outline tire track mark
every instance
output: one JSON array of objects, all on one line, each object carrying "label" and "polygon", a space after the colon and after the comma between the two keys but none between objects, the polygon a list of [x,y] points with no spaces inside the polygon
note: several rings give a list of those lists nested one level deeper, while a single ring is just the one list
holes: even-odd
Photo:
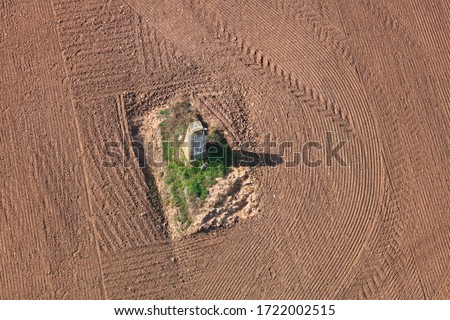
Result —
[{"label": "tire track mark", "polygon": [[[81,137],[81,131],[76,112],[74,104],[72,100],[72,117],[76,130],[78,146],[81,153],[82,173],[83,171],[84,188],[89,209],[89,218],[93,232],[94,232],[96,247],[98,263],[99,263],[102,282],[102,291],[105,299],[108,299],[108,295],[106,289],[104,276],[102,268],[102,258],[100,253],[99,240],[99,235],[95,223],[94,213],[92,207],[92,202],[91,195],[89,191],[89,181],[86,170],[85,151],[83,143]],[[61,41],[61,37],[59,28],[57,28],[58,43],[62,53],[63,47]],[[54,0],[49,0],[51,6],[53,11],[54,19],[58,19],[54,5]],[[63,55],[62,57],[63,63],[66,76],[69,76],[69,74],[65,60]],[[72,90],[71,86],[68,86],[71,97],[74,97],[74,94]]]}]

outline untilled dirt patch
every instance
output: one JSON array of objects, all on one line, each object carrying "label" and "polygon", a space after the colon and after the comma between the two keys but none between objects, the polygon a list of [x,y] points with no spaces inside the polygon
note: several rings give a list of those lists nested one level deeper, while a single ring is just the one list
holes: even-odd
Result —
[{"label": "untilled dirt patch", "polygon": [[[141,142],[146,150],[146,161],[144,170],[152,175],[148,180],[148,184],[155,184],[160,195],[161,207],[168,222],[169,232],[173,238],[184,237],[194,233],[209,231],[219,228],[229,227],[241,220],[245,220],[259,212],[257,186],[252,174],[257,168],[239,166],[228,168],[229,172],[224,177],[216,179],[216,183],[209,188],[207,196],[202,200],[190,197],[185,194],[189,204],[189,224],[179,221],[180,209],[174,206],[169,185],[165,182],[168,162],[163,159],[164,140],[161,134],[161,125],[175,102],[172,101],[165,105],[155,108],[149,107],[147,112],[138,119],[130,119],[130,123],[134,123],[135,139]],[[209,119],[202,117],[207,124]]]}]

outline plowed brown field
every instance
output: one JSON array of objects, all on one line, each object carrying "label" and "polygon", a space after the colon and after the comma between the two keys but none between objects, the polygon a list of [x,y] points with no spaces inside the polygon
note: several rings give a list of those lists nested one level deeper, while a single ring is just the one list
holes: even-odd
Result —
[{"label": "plowed brown field", "polygon": [[[448,154],[449,117],[448,38],[449,8],[445,1],[395,0],[300,1],[146,0],[0,0],[0,299],[157,299],[162,298],[307,299],[449,299],[450,233]],[[260,214],[227,228],[171,241],[164,218],[154,207],[145,177],[131,151],[127,166],[102,167],[106,141],[121,141],[130,146],[133,120],[152,107],[159,107],[180,95],[188,96],[205,116],[216,119],[235,141],[260,140],[269,132],[277,143],[291,140],[296,150],[309,141],[323,141],[327,131],[333,133],[333,139],[347,141],[341,154],[348,166],[268,166],[255,169],[260,197]]]}]

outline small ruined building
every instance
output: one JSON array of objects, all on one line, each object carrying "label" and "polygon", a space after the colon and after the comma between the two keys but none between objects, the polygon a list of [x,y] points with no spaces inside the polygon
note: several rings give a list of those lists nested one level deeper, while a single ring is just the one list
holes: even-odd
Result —
[{"label": "small ruined building", "polygon": [[206,130],[203,126],[200,121],[195,121],[190,123],[187,129],[183,145],[181,148],[183,154],[186,160],[190,161],[189,162],[202,159],[206,155],[207,151],[206,144],[206,136],[205,132]]}]

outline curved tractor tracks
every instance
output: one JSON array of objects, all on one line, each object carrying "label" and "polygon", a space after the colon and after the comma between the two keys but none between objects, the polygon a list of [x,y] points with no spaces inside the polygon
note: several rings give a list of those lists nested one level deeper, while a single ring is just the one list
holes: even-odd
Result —
[{"label": "curved tractor tracks", "polygon": [[[426,109],[427,100],[438,110],[445,94],[440,81],[426,74],[429,66],[437,72],[439,61],[418,62],[416,55],[434,54],[436,40],[430,39],[425,47],[420,37],[412,37],[411,27],[393,5],[363,1],[348,9],[337,2],[260,1],[254,0],[239,2],[195,0],[171,1],[143,0],[78,1],[70,0],[51,0],[64,69],[62,83],[70,88],[70,118],[75,123],[83,175],[83,197],[89,210],[89,235],[96,248],[88,253],[94,255],[103,298],[328,298],[428,298],[445,296],[445,288],[439,283],[448,273],[448,269],[437,262],[449,254],[444,244],[443,193],[435,187],[445,179],[425,165],[433,160],[440,171],[444,148],[440,140],[445,124]],[[292,143],[287,149],[271,148],[270,152],[284,157],[280,165],[255,168],[254,174],[258,184],[261,213],[232,227],[173,241],[167,232],[165,222],[131,147],[131,142],[144,113],[181,95],[188,97],[202,114],[220,124],[233,142],[262,141],[268,133],[278,147],[284,142]],[[122,166],[103,166],[104,143],[118,140],[124,147]],[[302,148],[308,141],[322,144],[310,156],[324,161],[319,167],[311,167],[302,162]],[[326,166],[325,152],[326,144],[336,145],[339,141],[346,141],[339,153],[346,165],[333,161]],[[431,25],[430,16],[439,14],[436,7],[428,17],[416,2],[407,8]],[[420,149],[420,140],[429,141],[439,160],[431,159],[426,149]],[[414,87],[422,83],[425,94]],[[430,89],[437,94],[428,99]],[[362,11],[368,25],[363,25]],[[296,165],[287,165],[294,160],[299,160]],[[437,241],[428,240],[433,233]],[[402,44],[390,51],[396,42]]]}]

